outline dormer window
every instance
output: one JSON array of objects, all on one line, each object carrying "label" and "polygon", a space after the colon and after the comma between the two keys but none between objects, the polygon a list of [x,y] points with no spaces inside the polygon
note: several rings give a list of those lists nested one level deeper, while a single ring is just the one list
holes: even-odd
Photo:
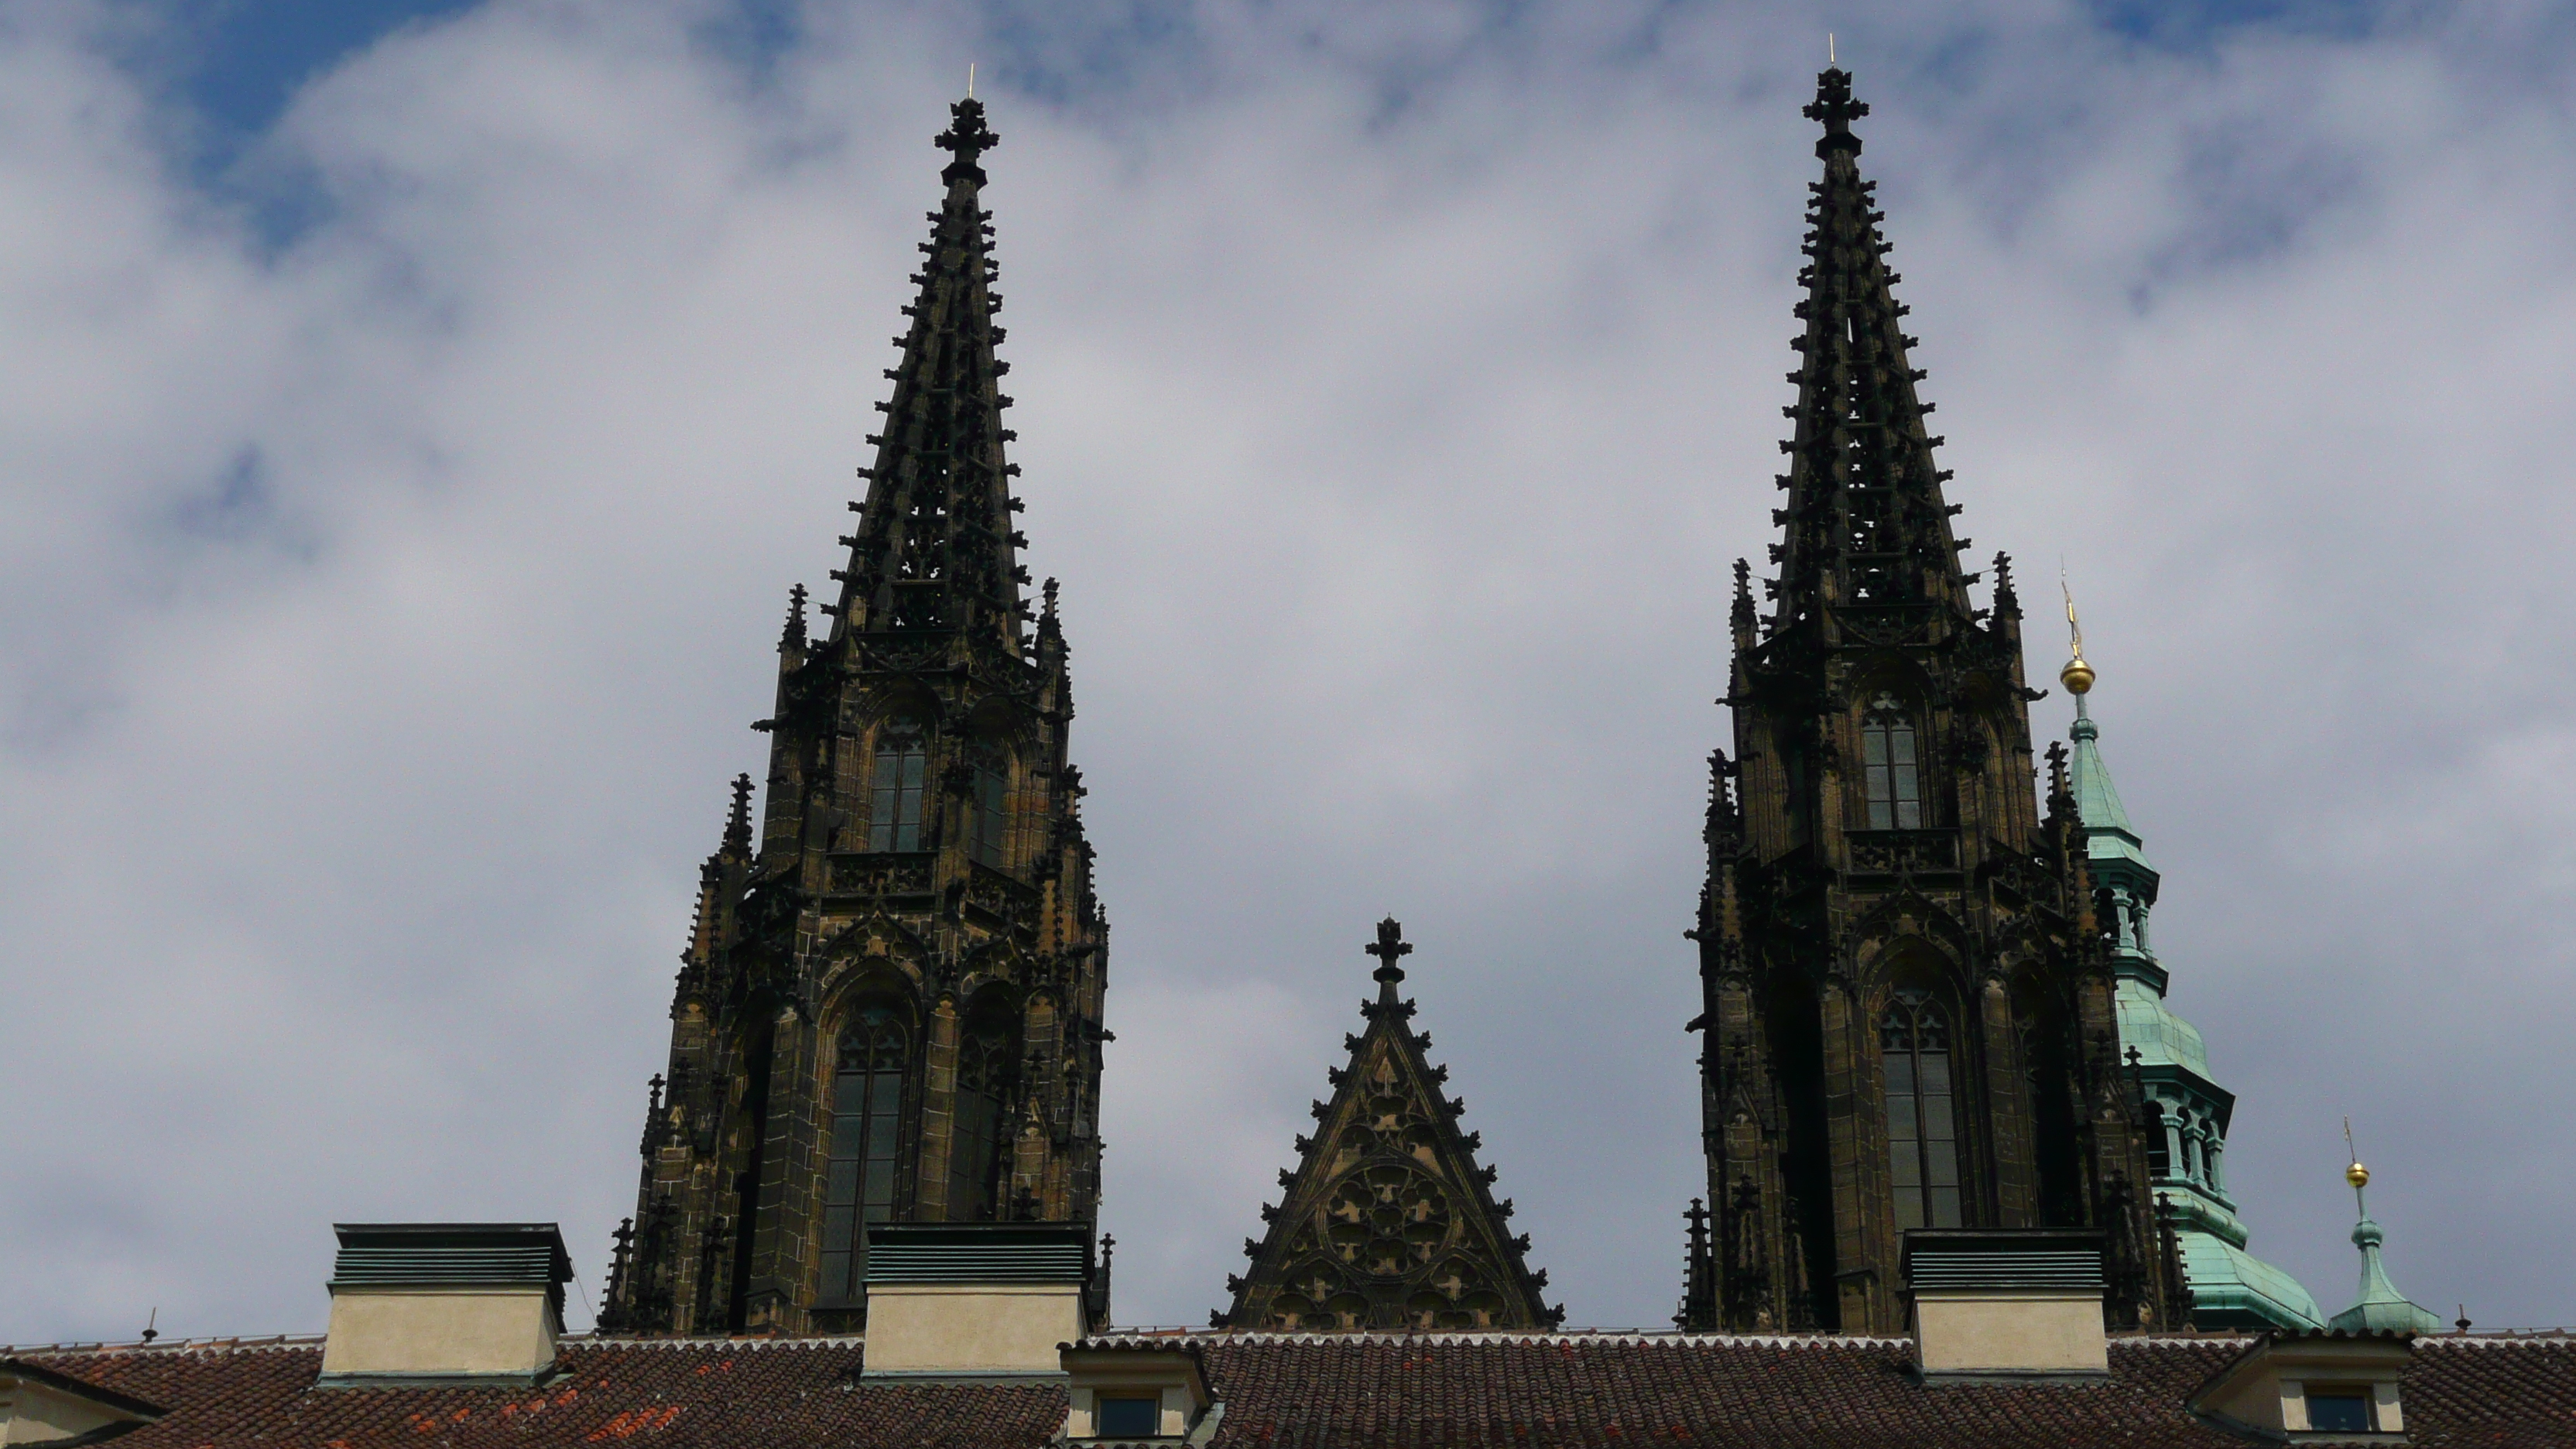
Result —
[{"label": "dormer window", "polygon": [[2409,1337],[2401,1333],[2275,1333],[2267,1334],[2191,1395],[2192,1410],[2220,1427],[2257,1439],[2291,1443],[2402,1443],[2406,1429],[2401,1400],[2402,1381],[2413,1349]]},{"label": "dormer window", "polygon": [[1068,1378],[1066,1423],[1058,1442],[1105,1445],[1157,1441],[1203,1445],[1214,1435],[1225,1409],[1209,1392],[1195,1347],[1087,1340],[1066,1346],[1061,1361]]},{"label": "dormer window", "polygon": [[1868,828],[1872,830],[1919,829],[1923,824],[1916,730],[1893,696],[1879,695],[1862,721],[1863,769]]}]

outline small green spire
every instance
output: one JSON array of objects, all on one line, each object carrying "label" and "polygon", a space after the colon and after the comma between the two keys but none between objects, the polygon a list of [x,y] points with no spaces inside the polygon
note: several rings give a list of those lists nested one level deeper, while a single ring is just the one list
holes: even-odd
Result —
[{"label": "small green spire", "polygon": [[2076,746],[2072,763],[2072,786],[2091,861],[2115,859],[2131,861],[2139,868],[2153,872],[2142,849],[2142,840],[2127,814],[2098,749],[2099,728],[2089,715],[2089,694],[2097,681],[2097,672],[2084,658],[2080,624],[2069,586],[2061,574],[2061,587],[2070,634],[2070,659],[2060,672],[2060,681],[2075,698],[2077,716],[2070,734]]},{"label": "small green spire", "polygon": [[[2439,1333],[2446,1326],[2436,1313],[2412,1302],[2396,1289],[2389,1278],[2382,1258],[2383,1230],[2368,1214],[2364,1195],[2370,1171],[2355,1159],[2345,1175],[2355,1191],[2358,1221],[2350,1237],[2363,1256],[2358,1301],[2329,1320],[2329,1328],[2346,1332],[2404,1332],[2422,1334]],[[2346,1133],[2349,1145],[2350,1130],[2347,1118]]]},{"label": "small green spire", "polygon": [[2109,857],[2125,858],[2143,867],[2151,867],[2143,851],[2143,840],[2127,813],[2098,747],[2099,727],[2089,714],[2089,700],[2079,695],[2071,736],[2074,743],[2072,783],[2080,820],[2088,840],[2090,857],[2097,860]]}]

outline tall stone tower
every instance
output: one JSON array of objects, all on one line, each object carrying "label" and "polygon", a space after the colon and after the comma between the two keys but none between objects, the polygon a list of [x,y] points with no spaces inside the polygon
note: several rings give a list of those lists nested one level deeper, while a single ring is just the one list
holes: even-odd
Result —
[{"label": "tall stone tower", "polygon": [[2106,1230],[2116,1320],[2168,1322],[2176,1292],[2173,1252],[2150,1207],[2144,1107],[2119,1057],[2114,982],[2061,747],[2051,747],[2045,800],[2035,786],[2018,602],[2000,555],[1989,609],[1975,606],[1930,434],[1882,236],[1850,122],[1866,114],[1839,68],[1824,71],[1807,116],[1823,123],[1821,180],[1811,185],[1792,424],[1767,616],[1738,563],[1729,697],[1738,762],[1716,753],[1706,831],[1711,866],[1700,909],[1704,1106],[1711,1211],[1694,1220],[1684,1326],[1903,1332],[1907,1319],[1899,1256],[1907,1229],[2094,1225]]},{"label": "tall stone tower", "polygon": [[745,778],[720,846],[703,868],[697,919],[676,985],[670,1058],[647,1113],[638,1213],[621,1232],[602,1326],[642,1332],[839,1331],[864,1322],[865,1226],[881,1222],[1095,1221],[1099,1185],[1098,1096],[1107,934],[1077,807],[1083,788],[1065,747],[1073,705],[1053,581],[1031,629],[1006,451],[996,276],[979,156],[996,143],[979,102],[959,101],[939,145],[951,154],[891,383],[866,492],[822,637],[808,635],[804,589],[794,589],[780,652],[765,801],[759,848],[753,849]]}]

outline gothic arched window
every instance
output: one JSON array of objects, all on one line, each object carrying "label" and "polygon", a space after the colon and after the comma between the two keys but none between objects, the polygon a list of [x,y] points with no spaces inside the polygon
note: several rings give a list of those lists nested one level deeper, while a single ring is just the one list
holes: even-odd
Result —
[{"label": "gothic arched window", "polygon": [[996,1217],[997,1187],[1001,1177],[1002,1123],[1017,1056],[1006,1025],[989,1021],[969,1028],[960,1043],[950,1167],[949,1214],[950,1221],[980,1221]]},{"label": "gothic arched window", "polygon": [[913,851],[920,850],[927,757],[925,733],[918,721],[900,717],[886,721],[879,729],[873,767],[870,818],[870,849],[878,851]]},{"label": "gothic arched window", "polygon": [[1918,829],[1923,825],[1916,731],[1894,698],[1882,694],[1874,701],[1862,724],[1863,770],[1869,830]]},{"label": "gothic arched window", "polygon": [[865,1225],[893,1219],[896,1168],[908,1043],[904,1023],[893,1011],[875,1006],[862,1010],[840,1036],[833,1091],[831,1131],[825,1189],[821,1292],[826,1302],[856,1301],[864,1277]]},{"label": "gothic arched window", "polygon": [[1952,1084],[1949,1023],[1938,1002],[1920,990],[1902,990],[1891,1003],[1880,1025],[1886,1093],[1885,1103],[1898,1228],[1955,1227],[1963,1224],[1956,1107]]},{"label": "gothic arched window", "polygon": [[1009,756],[997,748],[979,751],[973,763],[969,827],[969,845],[972,858],[985,865],[1001,869],[1007,862]]}]

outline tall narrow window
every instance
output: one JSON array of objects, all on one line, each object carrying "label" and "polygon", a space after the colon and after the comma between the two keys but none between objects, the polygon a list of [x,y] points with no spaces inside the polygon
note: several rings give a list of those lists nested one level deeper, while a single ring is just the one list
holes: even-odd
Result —
[{"label": "tall narrow window", "polygon": [[995,752],[976,761],[973,767],[973,795],[969,837],[971,857],[988,867],[1003,868],[1006,862],[1008,759]]},{"label": "tall narrow window", "polygon": [[926,767],[926,743],[922,728],[915,720],[896,718],[881,725],[873,764],[870,821],[870,849],[880,851],[915,851],[920,849]]},{"label": "tall narrow window", "polygon": [[1863,766],[1869,830],[1918,829],[1923,824],[1916,733],[1894,698],[1882,695],[1873,704],[1863,723]]},{"label": "tall narrow window", "polygon": [[2156,1128],[2148,1137],[2149,1172],[2152,1178],[2160,1181],[2173,1176],[2172,1164],[2177,1158],[2177,1117],[2161,1102],[2150,1098],[2148,1105],[2155,1117]]},{"label": "tall narrow window", "polygon": [[825,1197],[821,1289],[826,1301],[856,1301],[864,1278],[865,1224],[891,1221],[895,1199],[895,1173],[907,1053],[907,1033],[900,1018],[884,1008],[866,1008],[843,1033],[839,1042]]},{"label": "tall narrow window", "polygon": [[949,1215],[950,1221],[980,1221],[994,1218],[1000,1174],[1001,1125],[1015,1057],[1006,1027],[996,1023],[971,1027],[961,1040],[950,1164]]},{"label": "tall narrow window", "polygon": [[1952,1088],[1948,1024],[1938,1005],[1924,991],[1899,991],[1882,1020],[1882,1057],[1886,1086],[1886,1109],[1898,1228],[1955,1227],[1962,1223],[1957,1121]]}]

